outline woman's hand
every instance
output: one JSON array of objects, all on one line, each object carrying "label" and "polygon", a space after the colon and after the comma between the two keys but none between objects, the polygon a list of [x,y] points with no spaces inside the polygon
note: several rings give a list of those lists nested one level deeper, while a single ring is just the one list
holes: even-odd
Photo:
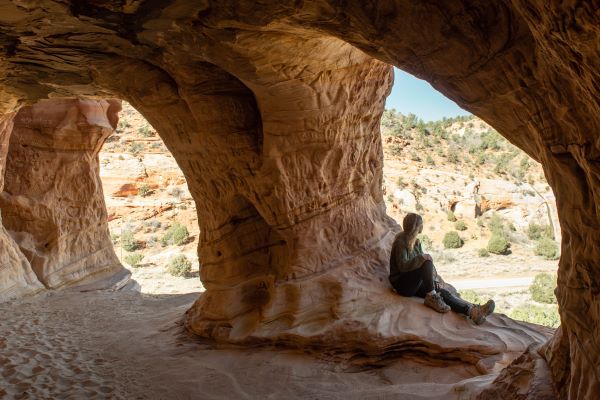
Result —
[{"label": "woman's hand", "polygon": [[428,254],[424,254],[422,255],[424,260],[427,261],[432,261],[432,257]]}]

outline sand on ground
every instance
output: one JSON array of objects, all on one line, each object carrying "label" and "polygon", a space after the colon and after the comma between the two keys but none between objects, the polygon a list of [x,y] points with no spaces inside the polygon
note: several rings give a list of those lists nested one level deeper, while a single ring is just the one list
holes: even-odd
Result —
[{"label": "sand on ground", "polygon": [[308,354],[301,349],[271,348],[220,348],[191,338],[183,329],[180,319],[200,293],[155,294],[135,292],[85,292],[62,291],[0,305],[0,398],[5,399],[361,399],[466,399],[495,377],[490,375],[479,376],[474,367],[460,364],[442,366],[412,359],[397,359],[382,367],[363,368],[351,364],[341,356]]}]

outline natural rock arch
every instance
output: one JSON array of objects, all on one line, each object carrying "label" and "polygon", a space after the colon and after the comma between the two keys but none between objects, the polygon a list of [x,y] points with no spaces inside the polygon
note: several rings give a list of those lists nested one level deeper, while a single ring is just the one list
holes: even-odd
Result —
[{"label": "natural rock arch", "polygon": [[[599,390],[598,272],[594,262],[599,250],[597,142],[593,132],[598,132],[598,17],[591,3],[517,1],[509,2],[452,1],[434,5],[417,1],[394,1],[373,3],[328,1],[247,3],[236,1],[196,4],[175,0],[165,6],[150,2],[49,2],[39,4],[1,2],[1,108],[6,115],[15,111],[22,100],[31,101],[49,96],[93,96],[126,98],[151,121],[179,162],[195,197],[211,194],[214,201],[226,197],[222,220],[225,225],[207,229],[201,258],[223,267],[228,278],[241,277],[238,265],[216,261],[227,253],[231,260],[261,249],[253,240],[267,240],[269,255],[246,284],[223,288],[235,301],[226,310],[209,293],[223,289],[216,283],[187,315],[188,326],[195,332],[229,340],[264,335],[298,325],[298,315],[290,315],[285,308],[294,303],[311,327],[336,319],[340,309],[327,306],[350,294],[335,284],[318,288],[298,283],[307,278],[321,276],[348,257],[355,265],[342,268],[336,280],[382,278],[391,223],[384,214],[380,190],[380,143],[377,132],[378,115],[390,81],[388,66],[365,56],[347,43],[382,61],[394,64],[432,83],[439,90],[494,126],[498,131],[542,163],[556,195],[563,237],[558,293],[562,325],[544,352],[560,396],[589,399]],[[259,234],[238,246],[217,244],[238,214]],[[205,154],[235,161],[229,175],[220,169],[223,164],[199,165]],[[305,184],[303,176],[323,176],[324,186]],[[342,221],[348,222],[327,231],[319,240],[318,228]],[[224,178],[213,182],[201,173],[212,169]],[[338,174],[328,175],[332,165],[343,165]],[[27,288],[27,274],[19,275],[20,287]],[[350,279],[342,275],[348,271],[365,271]],[[299,284],[291,288],[284,278]],[[209,267],[202,278],[211,279]],[[333,333],[345,331],[332,325]],[[358,258],[349,257],[360,248]]]}]

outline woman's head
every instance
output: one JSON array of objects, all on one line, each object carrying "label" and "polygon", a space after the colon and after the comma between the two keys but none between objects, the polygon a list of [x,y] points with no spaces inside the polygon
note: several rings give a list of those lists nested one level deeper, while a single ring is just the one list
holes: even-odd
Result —
[{"label": "woman's head", "polygon": [[404,217],[402,225],[404,233],[410,237],[414,237],[422,231],[423,225],[423,220],[421,216],[415,213],[409,213]]}]

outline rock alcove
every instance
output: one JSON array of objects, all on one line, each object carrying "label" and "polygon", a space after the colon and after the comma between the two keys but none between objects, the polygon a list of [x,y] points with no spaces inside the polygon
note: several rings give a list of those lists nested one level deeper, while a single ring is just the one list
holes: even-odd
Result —
[{"label": "rock alcove", "polygon": [[[116,124],[117,103],[110,100],[71,100],[123,98],[138,108],[157,130],[184,173],[203,225],[199,252],[204,263],[201,278],[207,290],[185,315],[186,327],[195,334],[219,341],[239,344],[272,341],[281,343],[358,349],[369,354],[416,350],[433,357],[463,360],[486,370],[499,370],[513,360],[481,398],[545,396],[544,371],[549,368],[553,389],[560,398],[593,398],[599,389],[599,274],[595,265],[599,250],[598,183],[598,15],[592,3],[454,1],[432,4],[415,1],[364,2],[189,2],[174,0],[165,4],[147,1],[48,2],[0,2],[0,111],[3,115],[0,139],[5,194],[2,198],[0,297],[5,299],[49,288],[58,288],[92,276],[123,278],[122,269],[106,246],[105,209],[98,194],[94,160],[97,145]],[[525,326],[517,332],[503,333],[505,352],[499,355],[494,330],[504,329],[501,319],[480,342],[466,346],[470,335],[450,338],[414,336],[415,328],[402,320],[411,303],[394,305],[385,279],[390,241],[397,227],[385,214],[381,189],[382,154],[378,123],[392,79],[390,63],[430,82],[433,86],[484,120],[541,163],[556,195],[562,234],[557,293],[562,325],[545,345],[516,358],[528,345],[545,341],[545,336]],[[512,386],[528,368],[531,385],[527,394],[515,394]],[[72,241],[59,233],[81,231]],[[439,320],[410,322],[435,326]],[[18,110],[45,98],[57,98]],[[85,230],[97,222],[98,232]]]}]

